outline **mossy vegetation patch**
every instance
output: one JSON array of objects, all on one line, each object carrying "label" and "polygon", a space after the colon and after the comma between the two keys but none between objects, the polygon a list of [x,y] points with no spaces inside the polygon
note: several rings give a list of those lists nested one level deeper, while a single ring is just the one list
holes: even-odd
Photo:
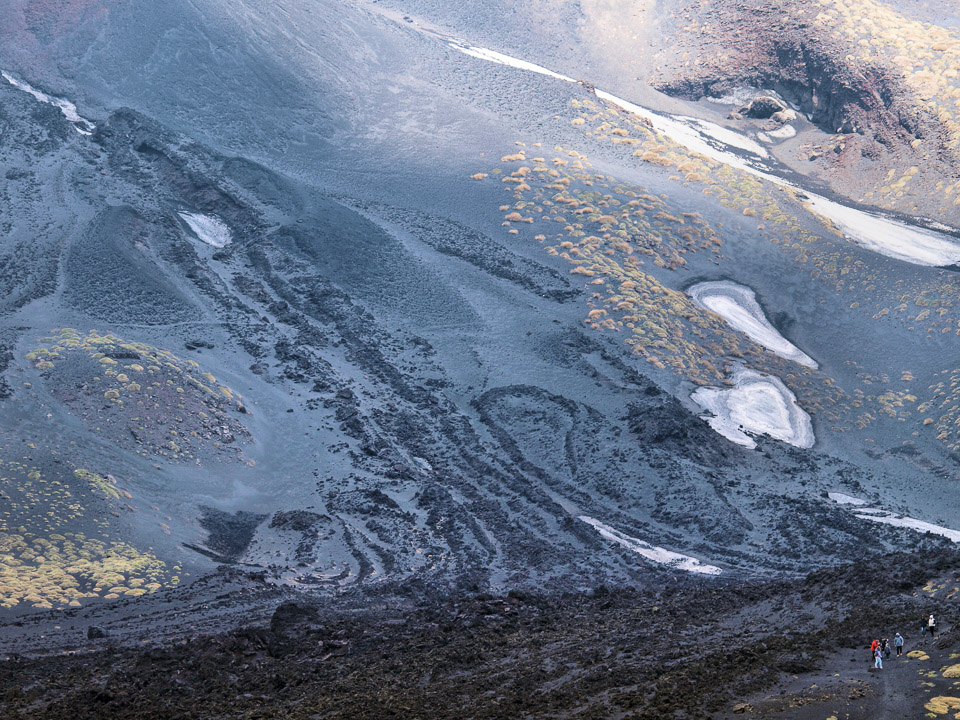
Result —
[{"label": "mossy vegetation patch", "polygon": [[123,542],[108,542],[88,538],[79,533],[54,534],[48,537],[32,537],[28,534],[0,533],[0,607],[11,608],[23,603],[42,609],[67,606],[77,607],[90,598],[115,599],[123,595],[132,597],[152,592],[166,584],[172,584],[165,564],[150,552],[144,553]]},{"label": "mossy vegetation patch", "polygon": [[167,350],[93,330],[84,334],[65,327],[39,339],[26,358],[41,373],[53,393],[88,423],[92,430],[143,455],[161,456],[174,461],[194,461],[204,454],[235,458],[241,454],[240,446],[249,439],[249,434],[237,417],[245,413],[241,394],[220,382],[191,359],[184,359]]},{"label": "mossy vegetation patch", "polygon": [[68,606],[77,607],[88,599],[107,599],[144,594],[180,581],[174,575],[179,568],[171,569],[149,549],[143,550],[120,538],[111,518],[132,499],[132,493],[113,476],[80,468],[64,471],[65,462],[32,462],[27,458],[9,460],[0,448],[0,491],[5,502],[0,507],[0,607],[9,608],[24,604],[43,609]]}]

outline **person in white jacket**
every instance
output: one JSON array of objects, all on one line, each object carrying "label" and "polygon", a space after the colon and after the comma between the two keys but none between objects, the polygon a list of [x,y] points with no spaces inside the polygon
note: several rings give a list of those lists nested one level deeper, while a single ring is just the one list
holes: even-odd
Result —
[{"label": "person in white jacket", "polygon": [[933,614],[930,614],[927,625],[929,631],[931,635],[931,637],[935,637],[936,628],[936,624],[935,619]]},{"label": "person in white jacket", "polygon": [[896,657],[901,657],[902,653],[904,642],[903,638],[899,632],[897,632],[893,641],[894,647],[895,647]]}]

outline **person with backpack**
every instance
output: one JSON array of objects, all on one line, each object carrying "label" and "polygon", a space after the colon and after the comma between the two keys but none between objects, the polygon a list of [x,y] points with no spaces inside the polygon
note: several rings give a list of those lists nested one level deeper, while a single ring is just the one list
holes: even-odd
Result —
[{"label": "person with backpack", "polygon": [[891,650],[888,638],[884,637],[881,641],[881,649],[883,654],[886,659],[890,659]]},{"label": "person with backpack", "polygon": [[901,657],[902,653],[904,642],[903,638],[899,632],[897,632],[894,639],[893,643],[895,647],[896,651],[896,657]]},{"label": "person with backpack", "polygon": [[933,614],[930,614],[928,620],[927,627],[930,633],[932,638],[935,636],[936,628],[936,624],[935,619]]}]

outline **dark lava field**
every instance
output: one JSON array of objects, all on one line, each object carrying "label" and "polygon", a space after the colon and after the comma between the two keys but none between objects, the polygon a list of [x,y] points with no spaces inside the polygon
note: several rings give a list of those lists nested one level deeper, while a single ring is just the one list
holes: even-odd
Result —
[{"label": "dark lava field", "polygon": [[[778,718],[800,720],[960,716],[960,366],[960,5],[919,0],[468,0],[445,4],[426,0],[0,0],[0,716],[14,718]],[[908,653],[874,670],[869,641],[900,632]],[[932,612],[938,619],[936,637],[917,627]]]}]

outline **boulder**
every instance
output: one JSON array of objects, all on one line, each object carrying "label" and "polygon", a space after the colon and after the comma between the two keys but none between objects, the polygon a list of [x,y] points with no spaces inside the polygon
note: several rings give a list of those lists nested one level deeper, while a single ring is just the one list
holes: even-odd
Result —
[{"label": "boulder", "polygon": [[770,118],[775,114],[788,109],[780,100],[773,97],[765,96],[757,96],[746,106],[739,111],[741,114],[754,119],[766,119]]},{"label": "boulder", "polygon": [[109,635],[108,631],[101,627],[97,626],[89,626],[87,633],[87,638],[92,640],[95,639],[100,639],[107,638]]},{"label": "boulder", "polygon": [[777,112],[770,116],[770,119],[782,125],[793,121],[797,119],[797,113],[793,110],[789,108],[786,108]]},{"label": "boulder", "polygon": [[271,618],[270,631],[278,635],[291,636],[301,635],[320,628],[321,624],[317,607],[294,601],[287,601],[278,606]]},{"label": "boulder", "polygon": [[856,128],[851,120],[845,120],[837,130],[838,133],[847,134],[851,134],[856,132]]}]

